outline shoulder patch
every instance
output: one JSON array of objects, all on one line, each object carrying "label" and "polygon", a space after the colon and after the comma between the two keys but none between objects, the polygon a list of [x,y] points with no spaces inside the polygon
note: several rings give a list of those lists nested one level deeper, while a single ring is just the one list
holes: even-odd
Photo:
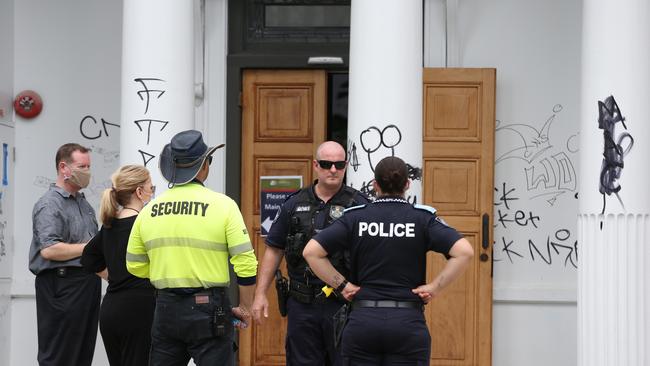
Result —
[{"label": "shoulder patch", "polygon": [[414,204],[413,207],[417,209],[424,210],[430,212],[430,213],[435,215],[437,210],[431,206],[418,204]]},{"label": "shoulder patch", "polygon": [[357,209],[360,209],[365,207],[366,205],[364,204],[362,205],[352,206],[348,208],[347,207],[344,211],[344,213],[350,211]]}]

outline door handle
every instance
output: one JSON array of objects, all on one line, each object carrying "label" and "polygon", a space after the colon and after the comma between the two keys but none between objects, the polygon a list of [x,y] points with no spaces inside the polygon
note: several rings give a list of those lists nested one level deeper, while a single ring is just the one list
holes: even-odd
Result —
[{"label": "door handle", "polygon": [[486,212],[482,217],[482,248],[486,250],[489,248],[489,216]]}]

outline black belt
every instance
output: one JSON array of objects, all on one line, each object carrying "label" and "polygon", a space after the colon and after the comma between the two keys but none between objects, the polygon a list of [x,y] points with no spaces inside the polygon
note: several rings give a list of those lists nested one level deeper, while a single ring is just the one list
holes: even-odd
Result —
[{"label": "black belt", "polygon": [[404,301],[384,300],[355,300],[352,304],[352,309],[359,308],[406,308],[423,309],[423,302]]},{"label": "black belt", "polygon": [[214,294],[225,294],[225,287],[221,287],[205,288],[199,287],[197,288],[170,288],[158,289],[157,292],[159,294],[171,294],[179,296],[207,295]]},{"label": "black belt", "polygon": [[[50,273],[54,274],[58,277],[66,277],[74,273],[84,272],[83,271],[85,270],[81,267],[73,266],[61,266],[63,267],[59,267],[47,269],[40,272],[39,274],[50,274]],[[87,272],[84,274],[91,274],[91,272]]]}]

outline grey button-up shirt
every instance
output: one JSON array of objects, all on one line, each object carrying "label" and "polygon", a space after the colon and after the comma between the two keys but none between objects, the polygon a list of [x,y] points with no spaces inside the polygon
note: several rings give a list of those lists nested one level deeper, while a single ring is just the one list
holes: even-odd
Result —
[{"label": "grey button-up shirt", "polygon": [[85,198],[84,194],[79,192],[75,196],[52,183],[50,188],[34,205],[32,216],[33,228],[33,236],[30,248],[29,259],[29,268],[32,273],[37,274],[44,270],[58,267],[73,266],[81,267],[80,257],[65,261],[53,261],[47,260],[40,255],[41,250],[60,242],[67,243],[83,243],[88,241],[99,231],[94,210]]}]

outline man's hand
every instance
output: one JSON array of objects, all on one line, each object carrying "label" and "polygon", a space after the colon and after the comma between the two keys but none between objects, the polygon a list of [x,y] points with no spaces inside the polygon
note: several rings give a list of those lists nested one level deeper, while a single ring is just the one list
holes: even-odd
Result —
[{"label": "man's hand", "polygon": [[266,294],[258,293],[254,298],[252,309],[252,315],[257,324],[262,324],[264,318],[268,318],[268,300]]},{"label": "man's hand", "polygon": [[237,306],[239,307],[235,307],[231,310],[235,318],[239,319],[241,322],[237,324],[235,324],[236,327],[242,329],[247,328],[248,326],[251,322],[251,315],[246,309],[241,306]]}]

